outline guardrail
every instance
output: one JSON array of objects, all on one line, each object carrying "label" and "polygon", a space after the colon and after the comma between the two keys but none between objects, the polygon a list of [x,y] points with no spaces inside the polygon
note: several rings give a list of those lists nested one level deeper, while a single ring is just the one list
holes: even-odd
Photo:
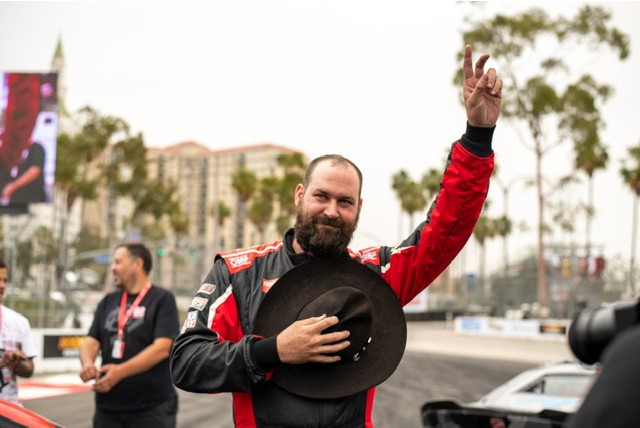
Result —
[{"label": "guardrail", "polygon": [[525,338],[560,340],[566,340],[566,334],[571,321],[564,319],[513,319],[489,317],[481,317],[462,316],[454,318],[454,331],[469,334],[481,334]]}]

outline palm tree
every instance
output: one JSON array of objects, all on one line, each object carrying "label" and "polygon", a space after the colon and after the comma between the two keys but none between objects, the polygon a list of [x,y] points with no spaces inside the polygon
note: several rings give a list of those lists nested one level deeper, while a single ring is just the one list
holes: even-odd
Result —
[{"label": "palm tree", "polygon": [[591,224],[594,212],[593,207],[593,178],[595,171],[605,169],[609,158],[607,149],[600,140],[599,131],[604,125],[597,103],[606,101],[612,92],[611,86],[605,85],[598,85],[591,76],[583,76],[578,82],[568,87],[563,97],[564,106],[560,128],[564,130],[566,135],[574,140],[575,167],[584,172],[588,178],[588,200],[586,212],[586,227],[585,246],[586,256],[590,256],[591,248]]},{"label": "palm tree", "polygon": [[63,273],[67,266],[67,249],[66,244],[67,226],[69,219],[69,213],[77,200],[96,200],[98,190],[106,179],[104,174],[92,175],[91,168],[86,168],[104,153],[112,139],[129,135],[129,126],[123,119],[116,117],[103,115],[93,108],[86,106],[79,110],[74,117],[74,121],[77,125],[77,131],[72,134],[63,133],[58,136],[55,178],[56,193],[64,202],[64,209],[60,217],[60,230],[58,238],[59,256],[56,265],[56,281],[59,288],[63,284]]},{"label": "palm tree", "polygon": [[257,195],[254,196],[248,211],[248,218],[256,227],[260,235],[259,240],[263,242],[265,241],[265,234],[273,213],[273,194],[270,194],[266,188],[261,188]]},{"label": "palm tree", "polygon": [[278,165],[283,168],[283,175],[277,182],[277,198],[279,202],[280,212],[276,220],[276,228],[281,235],[291,226],[291,221],[295,218],[296,208],[294,200],[294,190],[297,184],[303,182],[303,175],[306,168],[306,163],[301,153],[292,153],[290,154],[281,154],[277,159]]},{"label": "palm tree", "polygon": [[437,195],[439,191],[443,175],[441,171],[435,168],[431,168],[423,175],[421,180],[421,184],[425,192],[425,197],[427,202],[431,201],[435,195]]},{"label": "palm tree", "polygon": [[410,229],[414,229],[414,214],[424,210],[427,202],[424,193],[422,185],[412,180],[404,169],[393,175],[392,182],[392,189],[395,190],[398,197],[399,198],[402,211],[408,214],[410,219]]},{"label": "palm tree", "polygon": [[[634,194],[632,221],[631,242],[631,251],[629,275],[629,288],[632,295],[635,295],[635,291],[634,264],[636,253],[637,225],[638,213],[638,201],[640,197],[640,142],[639,145],[634,147],[628,148],[629,157],[623,162],[623,166],[620,171],[623,179],[630,188]],[[626,160],[632,163],[631,167],[627,167]]]},{"label": "palm tree", "polygon": [[263,242],[266,241],[266,232],[275,210],[274,206],[278,198],[281,184],[280,179],[274,176],[269,176],[262,179],[258,184],[258,192],[253,197],[248,212],[248,218],[256,227],[260,235],[259,240]]},{"label": "palm tree", "polygon": [[216,224],[218,227],[222,227],[225,221],[231,214],[231,210],[225,203],[225,202],[220,200],[212,206],[210,210],[210,214],[216,219]]},{"label": "palm tree", "polygon": [[246,210],[246,204],[256,190],[258,184],[258,180],[256,176],[253,172],[242,166],[240,166],[232,176],[232,186],[238,195],[238,203],[236,220],[237,224],[236,231],[236,239],[235,246],[239,248],[244,246],[244,225]]}]

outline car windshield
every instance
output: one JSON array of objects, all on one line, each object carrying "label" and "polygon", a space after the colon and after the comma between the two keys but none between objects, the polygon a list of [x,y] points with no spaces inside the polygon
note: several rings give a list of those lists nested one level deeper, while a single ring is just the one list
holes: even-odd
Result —
[{"label": "car windshield", "polygon": [[538,382],[522,391],[537,394],[550,395],[564,397],[583,397],[593,382],[593,376],[562,374],[555,375],[546,375]]}]

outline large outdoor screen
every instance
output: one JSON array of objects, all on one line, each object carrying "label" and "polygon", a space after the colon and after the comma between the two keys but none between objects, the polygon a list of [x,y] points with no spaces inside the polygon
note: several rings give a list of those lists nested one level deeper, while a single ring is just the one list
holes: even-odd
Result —
[{"label": "large outdoor screen", "polygon": [[51,203],[55,176],[58,118],[57,73],[17,73],[0,71],[0,213],[14,213],[27,212],[30,203]]}]

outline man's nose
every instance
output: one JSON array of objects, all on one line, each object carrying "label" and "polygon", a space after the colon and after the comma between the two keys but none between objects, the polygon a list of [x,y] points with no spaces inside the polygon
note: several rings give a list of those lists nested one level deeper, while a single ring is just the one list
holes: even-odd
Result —
[{"label": "man's nose", "polygon": [[330,218],[337,218],[338,216],[338,206],[337,201],[330,200],[326,205],[324,211],[325,216],[326,216]]}]

